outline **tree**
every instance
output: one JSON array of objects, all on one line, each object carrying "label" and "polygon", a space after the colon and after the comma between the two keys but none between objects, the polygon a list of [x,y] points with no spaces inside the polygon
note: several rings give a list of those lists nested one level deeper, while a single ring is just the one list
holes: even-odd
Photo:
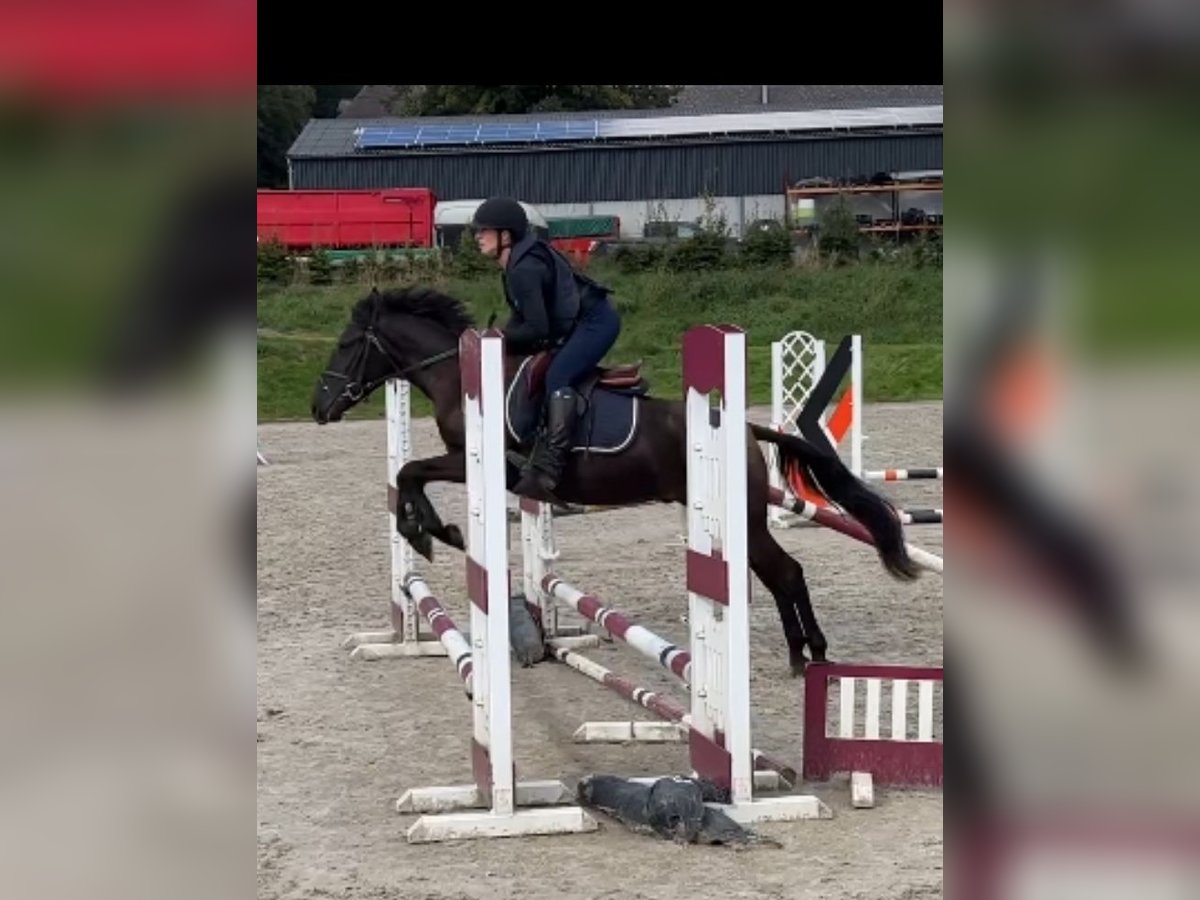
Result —
[{"label": "tree", "polygon": [[786,227],[777,220],[767,220],[753,224],[743,238],[741,244],[741,253],[743,261],[749,266],[758,267],[783,265],[791,260],[793,250],[791,237]]},{"label": "tree", "polygon": [[671,105],[684,86],[680,85],[411,85],[397,97],[398,114],[411,116],[520,114],[553,111],[580,111],[609,109],[663,108]]},{"label": "tree", "polygon": [[861,236],[857,222],[844,194],[839,193],[834,200],[819,215],[818,245],[821,252],[830,256],[834,261],[839,263],[858,258]]},{"label": "tree", "polygon": [[312,85],[259,85],[257,100],[258,186],[269,188],[287,187],[286,153],[312,114],[316,99],[316,93]]},{"label": "tree", "polygon": [[313,85],[315,93],[315,100],[311,114],[312,118],[337,118],[340,100],[354,98],[364,85]]}]

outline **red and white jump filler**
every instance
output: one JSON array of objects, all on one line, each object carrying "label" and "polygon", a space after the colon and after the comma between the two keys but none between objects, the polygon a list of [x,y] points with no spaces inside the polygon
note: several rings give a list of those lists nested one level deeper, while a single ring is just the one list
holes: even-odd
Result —
[{"label": "red and white jump filler", "polygon": [[[943,743],[935,728],[935,707],[942,699],[943,668],[878,664],[816,663],[806,668],[805,679],[803,776],[806,780],[823,781],[838,773],[850,773],[853,806],[873,806],[873,784],[913,786],[941,786],[943,782]],[[835,687],[837,699],[835,716],[831,704],[830,685]],[[860,682],[865,688],[865,699],[861,707],[857,701]],[[884,730],[885,712],[891,726]]]}]

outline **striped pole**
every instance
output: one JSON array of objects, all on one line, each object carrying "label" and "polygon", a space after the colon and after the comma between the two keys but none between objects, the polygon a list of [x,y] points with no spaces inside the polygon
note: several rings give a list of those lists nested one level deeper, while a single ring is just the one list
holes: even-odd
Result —
[{"label": "striped pole", "polygon": [[921,509],[899,510],[898,514],[902,523],[908,525],[943,524],[943,509],[932,508],[934,509]]},{"label": "striped pole", "polygon": [[[777,489],[769,489],[769,503],[786,509],[805,519],[839,532],[874,547],[874,539],[864,526],[855,519],[833,511],[819,507],[812,503],[798,500],[790,502],[785,499],[783,493]],[[910,557],[923,568],[943,574],[943,559],[910,543],[906,542],[905,547]]]},{"label": "striped pole", "polygon": [[943,467],[929,468],[910,468],[871,470],[864,471],[861,476],[864,480],[887,481],[928,480],[943,480]]},{"label": "striped pole", "polygon": [[448,655],[463,682],[467,697],[473,697],[473,671],[472,652],[469,642],[453,621],[438,599],[433,595],[424,579],[414,574],[409,577],[405,586],[406,591],[415,602],[418,610],[425,618],[441,643],[446,649]]},{"label": "striped pole", "polygon": [[[565,646],[560,645],[552,640],[549,647],[556,659],[589,678],[668,721],[681,724],[690,728],[691,716],[667,697],[642,687],[627,679],[617,675],[602,665]],[[776,773],[789,786],[796,784],[797,774],[794,768],[785,764],[758,750],[753,750],[754,768],[759,771]]]},{"label": "striped pole", "polygon": [[619,611],[606,606],[593,596],[584,594],[553,574],[549,574],[542,580],[542,590],[548,595],[559,599],[585,618],[604,627],[613,637],[625,642],[673,673],[689,685],[691,677],[691,653],[683,649],[633,621]]},{"label": "striped pole", "polygon": [[631,701],[649,710],[664,719],[674,722],[682,722],[686,716],[684,710],[662,695],[641,687],[566,646],[560,645],[551,641],[550,648],[553,654],[558,660]]}]

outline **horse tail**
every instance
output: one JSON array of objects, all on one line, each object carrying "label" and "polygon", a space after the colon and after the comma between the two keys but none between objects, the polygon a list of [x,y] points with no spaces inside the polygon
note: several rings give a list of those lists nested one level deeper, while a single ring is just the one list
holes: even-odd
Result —
[{"label": "horse tail", "polygon": [[785,434],[766,427],[750,423],[755,438],[775,445],[778,449],[778,469],[786,481],[799,468],[799,475],[829,500],[839,506],[865,527],[872,537],[885,569],[897,579],[912,580],[918,576],[920,570],[908,553],[900,520],[893,506],[883,497],[872,490],[846,467],[835,452],[821,447],[799,436]]}]

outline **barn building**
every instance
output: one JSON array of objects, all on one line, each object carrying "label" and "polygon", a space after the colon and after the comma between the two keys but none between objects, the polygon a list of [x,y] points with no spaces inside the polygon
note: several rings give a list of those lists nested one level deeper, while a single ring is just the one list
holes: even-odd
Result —
[{"label": "barn building", "polygon": [[[622,237],[640,237],[650,222],[696,222],[705,212],[706,204],[723,214],[735,237],[754,220],[785,218],[785,187],[819,178],[863,182],[884,173],[942,173],[942,86],[689,85],[671,108],[506,116],[400,118],[374,114],[367,91],[347,104],[340,118],[311,120],[288,151],[289,186],[294,189],[365,189],[427,186],[441,201],[478,200],[497,193],[511,194],[537,206],[545,217],[618,216]],[[941,194],[925,191],[898,200],[941,215]]]}]

